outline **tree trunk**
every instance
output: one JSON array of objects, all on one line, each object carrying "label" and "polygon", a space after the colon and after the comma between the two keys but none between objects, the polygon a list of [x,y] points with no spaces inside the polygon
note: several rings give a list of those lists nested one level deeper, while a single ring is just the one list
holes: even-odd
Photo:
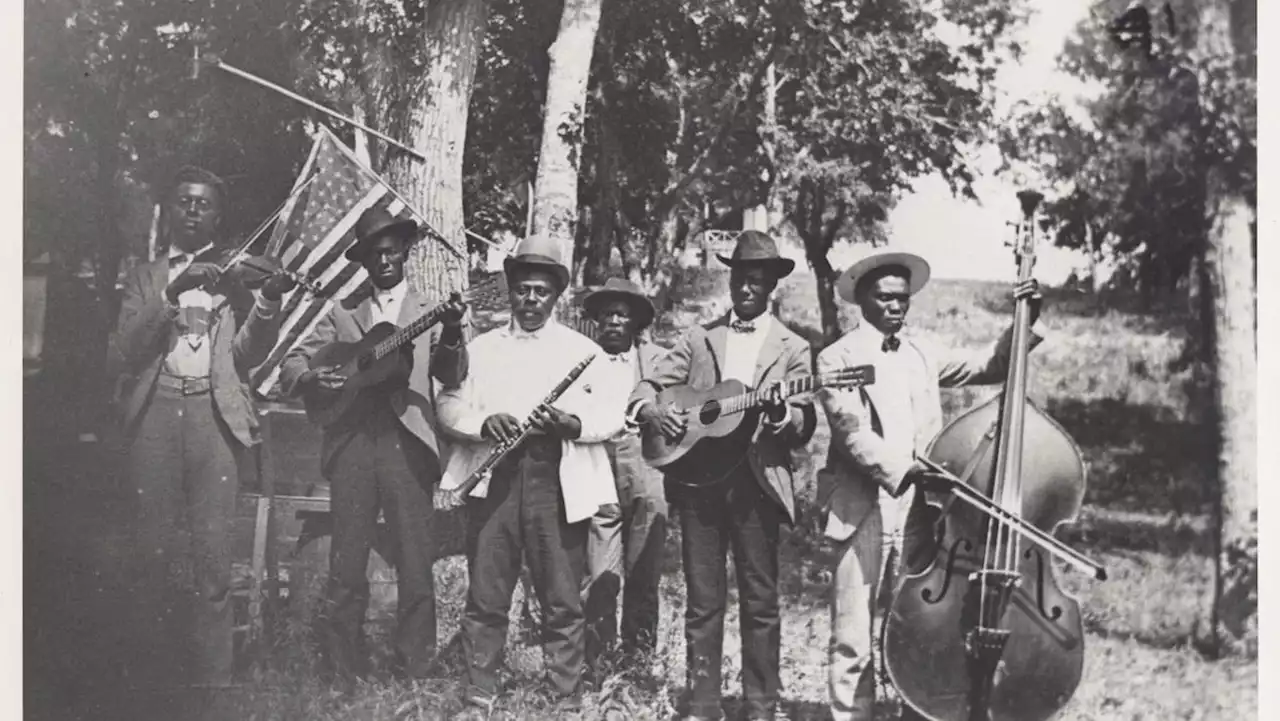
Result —
[{"label": "tree trunk", "polygon": [[533,232],[551,237],[559,243],[564,262],[571,266],[577,220],[578,174],[581,158],[587,87],[596,34],[600,23],[601,0],[565,0],[557,37],[548,52],[550,63],[543,117],[542,139],[533,197]]},{"label": "tree trunk", "polygon": [[[1242,193],[1229,185],[1219,161],[1208,168],[1205,199],[1209,241],[1205,257],[1207,288],[1212,304],[1212,353],[1215,376],[1215,408],[1218,424],[1218,501],[1216,572],[1212,625],[1215,650],[1257,644],[1257,514],[1256,431],[1257,375],[1255,303],[1250,207]],[[1235,58],[1230,35],[1230,14],[1227,4],[1217,1],[1202,4],[1196,50],[1202,67]],[[1210,85],[1204,77],[1200,84],[1202,91]]]},{"label": "tree trunk", "polygon": [[1233,646],[1246,639],[1257,610],[1257,478],[1256,467],[1257,375],[1255,301],[1249,229],[1249,210],[1243,198],[1235,194],[1224,194],[1219,198],[1217,218],[1211,227],[1206,265],[1213,306],[1213,362],[1216,378],[1215,407],[1219,428],[1218,467],[1219,489],[1217,575],[1213,614],[1215,641]]},{"label": "tree trunk", "polygon": [[395,51],[393,42],[370,48],[365,57],[366,87],[370,88],[371,117],[381,118],[384,130],[427,157],[424,163],[384,145],[377,154],[384,178],[423,214],[425,222],[451,244],[452,250],[430,235],[414,247],[409,263],[409,278],[416,288],[435,301],[466,287],[468,275],[462,196],[463,159],[471,94],[488,12],[488,0],[438,0],[427,4],[427,14],[411,47]]},{"label": "tree trunk", "polygon": [[596,133],[596,151],[594,181],[596,186],[595,200],[590,231],[590,239],[584,261],[583,283],[587,285],[598,285],[603,283],[608,276],[612,248],[619,243],[617,218],[620,211],[620,199],[617,176],[620,151],[604,110],[605,104],[603,89],[597,89],[598,106],[603,110],[591,119]]}]

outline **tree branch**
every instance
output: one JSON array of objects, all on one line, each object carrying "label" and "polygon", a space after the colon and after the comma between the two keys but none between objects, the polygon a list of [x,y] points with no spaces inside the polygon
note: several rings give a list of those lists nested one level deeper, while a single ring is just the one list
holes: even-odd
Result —
[{"label": "tree branch", "polygon": [[659,216],[669,212],[690,185],[702,175],[713,152],[719,149],[727,139],[744,102],[759,90],[768,67],[774,60],[785,38],[786,25],[780,24],[775,30],[768,50],[753,70],[745,92],[735,95],[721,116],[715,136],[694,158],[687,172],[679,175],[663,194],[657,205],[656,212]]}]

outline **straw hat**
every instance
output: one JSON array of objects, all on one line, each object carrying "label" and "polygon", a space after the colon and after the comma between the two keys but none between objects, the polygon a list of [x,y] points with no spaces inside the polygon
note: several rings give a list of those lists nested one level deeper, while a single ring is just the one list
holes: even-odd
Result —
[{"label": "straw hat", "polygon": [[921,257],[912,253],[882,248],[875,249],[841,273],[836,284],[837,293],[845,302],[856,303],[855,292],[859,280],[874,270],[889,266],[905,268],[909,275],[909,293],[913,295],[921,290],[930,279],[930,265]]}]

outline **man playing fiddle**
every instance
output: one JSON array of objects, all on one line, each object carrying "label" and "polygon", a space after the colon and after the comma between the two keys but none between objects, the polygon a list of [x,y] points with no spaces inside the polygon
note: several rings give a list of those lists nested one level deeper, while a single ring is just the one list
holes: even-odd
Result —
[{"label": "man playing fiddle", "polygon": [[161,229],[170,246],[167,255],[137,268],[126,279],[118,322],[108,344],[109,377],[122,377],[121,402],[127,450],[126,486],[137,502],[137,546],[141,586],[135,596],[141,627],[149,629],[146,658],[125,659],[139,687],[226,686],[232,679],[231,530],[238,483],[236,456],[259,442],[257,420],[247,382],[248,371],[265,360],[279,335],[281,296],[294,287],[294,281],[281,271],[266,279],[257,295],[221,272],[218,265],[201,259],[214,251],[226,198],[224,181],[206,170],[187,166],[178,173],[162,203]]},{"label": "man playing fiddle", "polygon": [[[836,283],[840,297],[861,309],[861,323],[823,351],[818,358],[819,374],[848,366],[874,364],[876,383],[855,390],[823,389],[819,393],[833,433],[826,468],[819,473],[817,501],[826,513],[825,534],[839,545],[833,570],[832,635],[829,650],[830,715],[837,721],[870,721],[874,712],[873,625],[882,582],[891,586],[894,575],[932,559],[926,524],[913,522],[927,507],[916,489],[944,491],[951,484],[934,476],[916,457],[943,427],[939,388],[999,383],[1006,377],[1012,346],[1012,331],[1006,331],[997,342],[977,353],[948,352],[904,328],[912,297],[929,281],[929,263],[915,254],[877,250],[846,270]],[[1039,317],[1041,299],[1036,281],[1030,280],[1015,288],[1014,299],[1029,298],[1032,323]],[[1033,325],[1032,348],[1044,339]],[[921,718],[904,706],[902,719]]]}]

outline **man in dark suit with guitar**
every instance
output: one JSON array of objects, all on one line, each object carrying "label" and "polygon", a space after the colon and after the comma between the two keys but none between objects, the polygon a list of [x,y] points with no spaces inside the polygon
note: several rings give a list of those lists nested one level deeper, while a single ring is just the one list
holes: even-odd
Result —
[{"label": "man in dark suit with guitar", "polygon": [[[407,344],[393,352],[401,363],[388,379],[362,390],[348,409],[324,428],[320,470],[331,483],[332,532],[327,624],[322,641],[328,673],[345,683],[367,671],[362,629],[369,598],[367,564],[380,510],[393,534],[398,592],[398,620],[394,643],[400,674],[412,678],[427,676],[436,652],[437,628],[430,530],[433,512],[433,486],[441,475],[441,446],[435,430],[434,396],[435,379],[447,387],[462,383],[468,368],[462,325],[465,305],[452,299],[444,310],[442,326],[412,345]],[[345,252],[348,259],[362,264],[370,277],[366,288],[339,302],[284,360],[280,377],[281,389],[318,405],[320,397],[341,391],[347,379],[330,366],[313,367],[312,357],[336,343],[358,343],[383,322],[402,328],[431,311],[426,299],[410,287],[403,273],[408,250],[420,235],[415,221],[396,218],[377,205],[360,216],[355,227],[356,242]]]},{"label": "man in dark suit with guitar", "polygon": [[[588,541],[587,662],[595,669],[601,653],[610,649],[618,635],[617,600],[622,589],[621,650],[624,663],[640,661],[653,652],[656,642],[659,605],[659,584],[663,568],[668,510],[661,473],[643,461],[639,436],[634,425],[630,424],[607,445],[619,501],[602,507],[592,520]],[[584,309],[597,325],[596,340],[607,355],[609,374],[625,389],[620,396],[625,397],[658,363],[667,350],[640,337],[657,315],[654,306],[634,284],[621,278],[610,278],[603,287],[588,294],[581,300]]]},{"label": "man in dark suit with guitar", "polygon": [[748,719],[773,719],[780,697],[779,535],[782,524],[795,522],[795,502],[789,450],[803,446],[812,435],[816,419],[811,399],[784,401],[781,383],[808,375],[812,366],[809,345],[768,312],[769,297],[779,281],[794,269],[794,261],[780,257],[772,237],[757,231],[742,232],[731,257],[717,256],[731,268],[730,287],[733,310],[725,316],[688,332],[634,390],[629,409],[649,431],[677,439],[686,427],[686,418],[667,405],[656,402],[660,391],[679,384],[705,390],[731,378],[767,393],[759,416],[750,415],[734,458],[726,451],[734,446],[714,445],[721,455],[701,460],[697,474],[673,468],[665,473],[668,496],[680,511],[683,562],[688,596],[685,618],[689,696],[687,719],[719,718],[724,617],[726,605],[726,552],[732,547],[740,601],[745,709]]},{"label": "man in dark suit with guitar", "polygon": [[149,638],[147,653],[125,658],[132,684],[146,687],[226,687],[232,680],[231,532],[238,482],[236,456],[261,441],[246,377],[251,369],[265,360],[279,333],[281,296],[295,285],[287,275],[277,272],[266,281],[257,297],[206,259],[218,250],[216,243],[226,199],[223,180],[205,170],[188,166],[178,173],[162,205],[162,230],[169,245],[167,255],[137,268],[126,279],[118,323],[107,348],[109,377],[123,379],[119,397],[126,441],[128,491],[137,501],[136,549],[142,585],[132,599]]}]

